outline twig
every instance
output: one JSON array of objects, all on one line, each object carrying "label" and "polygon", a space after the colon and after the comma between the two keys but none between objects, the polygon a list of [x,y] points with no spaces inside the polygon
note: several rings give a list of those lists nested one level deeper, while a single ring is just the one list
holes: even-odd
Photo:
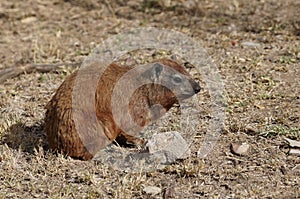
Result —
[{"label": "twig", "polygon": [[104,1],[112,15],[113,15],[113,18],[116,19],[115,11],[114,10],[111,4],[108,0],[106,0]]},{"label": "twig", "polygon": [[39,72],[43,73],[53,71],[58,69],[62,67],[62,66],[75,67],[80,66],[82,62],[78,62],[76,63],[67,63],[49,64],[31,64],[23,66],[17,67],[12,67],[4,69],[0,71],[0,83],[2,83],[8,79],[16,77],[20,75],[20,74],[27,73]]}]

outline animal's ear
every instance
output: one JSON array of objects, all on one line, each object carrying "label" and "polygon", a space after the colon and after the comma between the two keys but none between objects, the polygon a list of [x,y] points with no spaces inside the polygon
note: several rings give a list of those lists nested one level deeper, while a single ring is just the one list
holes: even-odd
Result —
[{"label": "animal's ear", "polygon": [[163,70],[163,65],[159,63],[154,63],[153,67],[152,68],[153,76],[156,78],[154,79],[158,79],[161,74]]},{"label": "animal's ear", "polygon": [[163,70],[163,65],[159,63],[154,63],[152,67],[146,71],[144,72],[143,76],[147,78],[152,80],[153,81],[157,81]]}]

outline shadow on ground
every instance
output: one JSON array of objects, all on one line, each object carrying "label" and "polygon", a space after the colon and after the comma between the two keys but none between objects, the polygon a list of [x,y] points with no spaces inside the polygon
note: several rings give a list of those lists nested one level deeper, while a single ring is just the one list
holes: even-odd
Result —
[{"label": "shadow on ground", "polygon": [[10,126],[6,131],[6,133],[3,137],[1,141],[1,144],[6,144],[11,148],[32,154],[35,154],[36,150],[37,150],[42,147],[44,152],[48,151],[48,144],[46,138],[46,134],[44,130],[44,124],[40,122],[37,122],[30,126],[27,126],[23,123],[19,122]]}]

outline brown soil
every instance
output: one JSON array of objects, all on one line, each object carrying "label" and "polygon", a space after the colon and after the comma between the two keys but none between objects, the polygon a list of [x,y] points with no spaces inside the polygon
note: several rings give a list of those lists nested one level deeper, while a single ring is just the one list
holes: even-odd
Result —
[{"label": "brown soil", "polygon": [[[23,66],[35,63],[73,63],[82,61],[97,44],[112,35],[119,33],[128,28],[151,26],[177,30],[191,36],[200,42],[210,55],[218,67],[225,83],[227,102],[225,128],[213,152],[205,159],[199,159],[194,156],[185,160],[176,162],[164,169],[151,172],[131,173],[117,171],[92,161],[80,161],[49,152],[45,136],[43,119],[45,112],[44,107],[66,76],[72,72],[75,68],[65,67],[50,73],[30,73],[6,80],[0,87],[0,198],[194,198],[204,197],[215,198],[300,198],[300,156],[288,155],[289,147],[283,138],[300,139],[300,1],[266,0],[262,1],[238,0],[234,1],[152,0],[123,1],[117,0],[100,2],[95,0],[29,0],[23,1],[13,0],[0,2],[0,69]],[[209,122],[210,112],[207,102],[208,93],[205,87],[198,97],[203,105],[201,119],[203,123]],[[230,149],[231,143],[245,143],[250,145],[249,151],[244,155],[234,155]],[[197,134],[193,148],[199,148],[208,130],[203,126]],[[153,195],[144,193],[143,189],[148,186],[156,186],[162,189],[161,194]],[[254,48],[243,42],[251,42],[260,45]]]}]

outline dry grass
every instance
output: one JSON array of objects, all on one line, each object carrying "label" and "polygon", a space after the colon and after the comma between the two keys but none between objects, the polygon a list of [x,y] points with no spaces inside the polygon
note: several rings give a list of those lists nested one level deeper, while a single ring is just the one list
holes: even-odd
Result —
[{"label": "dry grass", "polygon": [[[176,162],[161,170],[145,172],[130,173],[118,171],[93,161],[85,162],[75,160],[49,152],[43,128],[44,106],[63,80],[73,69],[66,68],[55,72],[43,74],[39,73],[25,74],[5,82],[0,87],[0,198],[190,198],[208,197],[213,198],[296,198],[300,196],[299,188],[300,180],[300,157],[288,155],[288,147],[282,138],[287,137],[300,141],[300,85],[300,41],[299,14],[300,4],[296,1],[214,1],[199,1],[199,5],[188,4],[194,1],[163,1],[153,0],[148,3],[144,1],[105,1],[106,3],[90,0],[86,1],[74,0],[37,1],[31,0],[21,2],[14,0],[0,2],[0,68],[36,63],[79,62],[102,40],[129,27],[152,26],[175,29],[194,37],[206,48],[217,65],[224,79],[227,103],[225,128],[214,151],[205,159],[198,159],[195,154],[205,136],[210,117],[209,95],[205,87],[198,99],[201,105],[201,124],[193,145],[191,158]],[[243,156],[232,155],[229,145],[234,142],[251,144],[249,152]],[[156,186],[162,188],[162,193],[153,196],[145,194],[142,189],[147,186]],[[254,48],[241,44],[250,41],[261,45]]]}]

